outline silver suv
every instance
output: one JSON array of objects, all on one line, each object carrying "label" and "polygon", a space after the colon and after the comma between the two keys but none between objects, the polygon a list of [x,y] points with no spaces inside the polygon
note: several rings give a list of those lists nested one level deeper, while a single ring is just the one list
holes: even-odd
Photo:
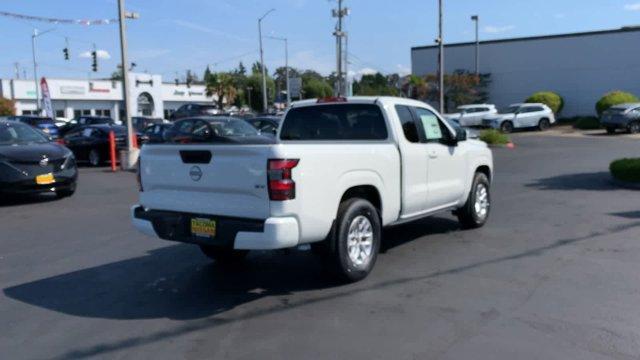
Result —
[{"label": "silver suv", "polygon": [[498,114],[485,117],[482,122],[482,126],[501,130],[503,133],[511,133],[514,129],[529,128],[536,128],[542,131],[547,130],[556,120],[552,110],[547,105],[539,103],[520,103],[518,104],[513,104],[499,112]]},{"label": "silver suv", "polygon": [[616,105],[603,112],[600,121],[601,125],[606,128],[607,133],[614,134],[618,129],[622,129],[634,134],[640,133],[640,103],[629,103],[625,104]]}]

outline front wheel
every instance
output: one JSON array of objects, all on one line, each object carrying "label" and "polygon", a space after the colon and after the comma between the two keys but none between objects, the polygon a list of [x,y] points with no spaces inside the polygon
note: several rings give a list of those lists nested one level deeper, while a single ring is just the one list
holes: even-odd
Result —
[{"label": "front wheel", "polygon": [[607,134],[615,134],[616,132],[616,128],[614,127],[606,127],[606,130]]},{"label": "front wheel", "polygon": [[490,182],[486,174],[479,172],[475,174],[472,185],[471,190],[465,205],[456,212],[460,223],[465,228],[478,228],[483,226],[486,222],[489,216],[491,203],[490,188]]},{"label": "front wheel", "polygon": [[355,198],[345,201],[340,205],[335,230],[333,236],[330,258],[332,269],[338,277],[347,282],[354,282],[364,279],[373,269],[380,248],[381,238],[381,221],[376,208],[367,200]]},{"label": "front wheel", "polygon": [[501,124],[500,129],[503,133],[509,133],[513,132],[514,126],[512,122],[510,121],[505,121]]},{"label": "front wheel", "polygon": [[635,121],[631,123],[630,123],[628,127],[628,130],[630,134],[636,134],[640,133],[640,121]]}]

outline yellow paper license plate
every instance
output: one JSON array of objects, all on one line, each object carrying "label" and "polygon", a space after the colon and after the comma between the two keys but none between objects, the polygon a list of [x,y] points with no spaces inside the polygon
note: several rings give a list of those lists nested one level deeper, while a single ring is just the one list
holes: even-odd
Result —
[{"label": "yellow paper license plate", "polygon": [[55,182],[55,179],[52,173],[46,173],[48,174],[38,175],[36,178],[36,183],[39,185],[46,185],[51,184]]},{"label": "yellow paper license plate", "polygon": [[194,235],[204,237],[215,237],[216,233],[216,221],[214,220],[198,218],[191,218],[191,233]]}]

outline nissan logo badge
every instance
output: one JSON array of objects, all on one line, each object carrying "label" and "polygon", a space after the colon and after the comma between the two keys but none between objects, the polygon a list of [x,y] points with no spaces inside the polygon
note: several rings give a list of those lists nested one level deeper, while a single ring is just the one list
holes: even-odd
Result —
[{"label": "nissan logo badge", "polygon": [[46,167],[49,163],[49,159],[46,155],[42,155],[42,159],[39,161],[39,165],[42,167]]},{"label": "nissan logo badge", "polygon": [[190,169],[189,174],[192,180],[197,182],[198,181],[201,179],[203,174],[201,169],[198,166],[194,166]]}]

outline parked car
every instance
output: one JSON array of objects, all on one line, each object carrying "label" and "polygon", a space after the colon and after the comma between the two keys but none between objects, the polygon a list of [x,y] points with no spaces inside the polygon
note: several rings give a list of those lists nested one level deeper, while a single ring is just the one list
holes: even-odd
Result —
[{"label": "parked car", "polygon": [[614,106],[603,112],[600,121],[601,126],[606,128],[607,133],[613,134],[619,129],[627,131],[632,134],[640,133],[640,103],[628,103]]},{"label": "parked car", "polygon": [[541,131],[547,130],[556,120],[553,111],[547,105],[539,103],[523,103],[519,104],[513,104],[496,114],[485,117],[482,121],[482,126],[501,130],[503,133],[511,133],[514,129],[531,128],[536,128]]},{"label": "parked car", "polygon": [[497,108],[492,104],[471,104],[469,105],[464,105],[456,108],[457,112],[443,115],[446,118],[458,122],[463,127],[472,127],[481,126],[484,118],[490,115],[497,114]]},{"label": "parked car", "polygon": [[[87,162],[92,166],[98,166],[106,162],[110,159],[110,151],[109,134],[112,130],[115,135],[117,153],[121,150],[126,148],[126,143],[127,129],[123,126],[101,124],[103,125],[92,125],[80,126],[70,131],[64,136],[63,141],[66,146],[73,151],[78,162]],[[138,134],[138,142],[142,141]]]},{"label": "parked car", "polygon": [[132,208],[132,223],[143,233],[169,240],[197,244],[205,254],[219,261],[237,261],[250,250],[283,249],[309,243],[319,253],[325,254],[334,271],[345,281],[357,281],[367,276],[373,267],[380,247],[382,228],[422,218],[439,212],[454,211],[463,225],[470,228],[484,226],[490,211],[490,192],[493,164],[491,149],[482,141],[466,139],[466,131],[456,131],[429,105],[415,100],[389,97],[355,97],[303,101],[292,104],[285,116],[277,139],[265,144],[255,140],[232,143],[203,142],[198,144],[147,145],[142,148],[140,159],[140,203]]},{"label": "parked car", "polygon": [[70,131],[78,127],[90,125],[115,125],[116,123],[112,118],[103,116],[82,116],[72,120],[67,124],[59,128],[61,137],[65,135]]},{"label": "parked car", "polygon": [[168,142],[177,143],[237,143],[255,142],[262,143],[273,142],[266,137],[263,136],[253,127],[249,123],[242,119],[231,117],[216,116],[214,117],[199,117],[179,120],[174,123],[174,126],[165,133],[165,138]]},{"label": "parked car", "polygon": [[260,132],[260,133],[265,134],[271,134],[275,135],[276,134],[282,118],[275,116],[264,116],[260,117],[256,117],[245,120]]},{"label": "parked car", "polygon": [[132,125],[135,130],[139,132],[144,132],[150,125],[157,124],[168,123],[170,122],[161,118],[143,117],[137,116],[131,118],[132,122]]},{"label": "parked car", "polygon": [[44,135],[30,126],[19,122],[13,121],[0,120],[0,193],[9,194],[48,193],[54,193],[59,197],[71,196],[75,192],[77,179],[77,169],[74,155],[69,149],[49,139]]},{"label": "parked car", "polygon": [[206,105],[198,104],[185,104],[180,107],[174,112],[170,115],[169,120],[174,121],[180,119],[191,117],[203,116],[220,115],[223,113],[216,105],[210,104]]},{"label": "parked car", "polygon": [[7,118],[9,120],[18,121],[29,125],[39,129],[52,138],[55,139],[59,137],[59,130],[55,123],[53,119],[47,117],[43,117],[27,115],[22,115],[18,116],[11,116]]},{"label": "parked car", "polygon": [[165,134],[173,127],[174,123],[155,123],[157,124],[152,124],[147,127],[142,133],[142,143],[161,143],[165,141]]},{"label": "parked car", "polygon": [[71,119],[62,117],[56,117],[54,120],[56,126],[59,128],[68,124],[71,122]]}]

